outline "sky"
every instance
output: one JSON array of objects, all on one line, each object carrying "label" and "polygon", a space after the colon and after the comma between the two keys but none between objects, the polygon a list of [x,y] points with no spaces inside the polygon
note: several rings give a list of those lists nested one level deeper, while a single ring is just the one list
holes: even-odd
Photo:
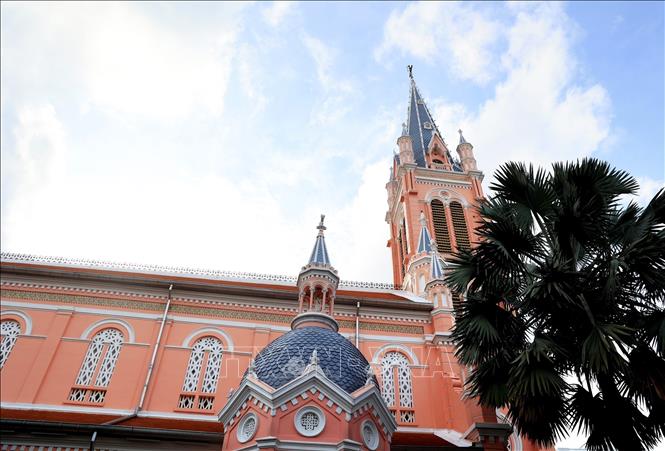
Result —
[{"label": "sky", "polygon": [[635,176],[642,186],[637,200],[644,203],[664,184],[664,2],[482,3],[211,3],[2,3],[1,10],[1,251],[125,262],[295,275],[310,256],[320,212],[326,214],[328,248],[334,265],[344,280],[391,281],[385,184],[408,103],[407,64],[414,64],[414,77],[447,143],[454,149],[459,127],[472,144],[487,187],[497,166],[512,159],[542,165],[589,156],[603,159]]}]

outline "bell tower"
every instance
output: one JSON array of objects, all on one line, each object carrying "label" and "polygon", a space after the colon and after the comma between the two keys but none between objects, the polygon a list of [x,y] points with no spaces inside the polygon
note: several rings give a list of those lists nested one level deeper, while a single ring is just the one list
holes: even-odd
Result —
[{"label": "bell tower", "polygon": [[[445,307],[452,308],[452,302],[456,301],[454,293],[451,301],[446,289],[432,289],[441,285],[446,260],[454,251],[470,249],[476,243],[475,226],[479,218],[474,207],[483,198],[482,185],[483,174],[477,168],[472,146],[459,131],[459,144],[455,149],[458,156],[453,156],[429,109],[416,84],[412,71],[412,66],[408,66],[409,80],[409,101],[406,121],[403,125],[401,136],[397,140],[398,152],[394,156],[389,180],[386,186],[388,193],[388,209],[386,220],[390,227],[390,239],[388,243],[392,253],[394,284]],[[438,268],[431,268],[434,261]]]}]

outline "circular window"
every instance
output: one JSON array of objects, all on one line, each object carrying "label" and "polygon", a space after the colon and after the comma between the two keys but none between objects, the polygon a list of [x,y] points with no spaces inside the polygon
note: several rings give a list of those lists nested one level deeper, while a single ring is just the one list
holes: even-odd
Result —
[{"label": "circular window", "polygon": [[302,435],[308,437],[312,437],[321,433],[325,426],[325,416],[322,411],[315,407],[304,407],[297,412],[294,420],[297,431]]},{"label": "circular window", "polygon": [[366,446],[372,451],[377,449],[379,445],[379,434],[377,429],[374,423],[369,420],[365,420],[362,424],[361,429],[363,440]]},{"label": "circular window", "polygon": [[251,439],[255,434],[257,429],[258,423],[258,419],[256,415],[252,413],[245,416],[240,422],[237,429],[237,438],[240,443],[244,443]]}]

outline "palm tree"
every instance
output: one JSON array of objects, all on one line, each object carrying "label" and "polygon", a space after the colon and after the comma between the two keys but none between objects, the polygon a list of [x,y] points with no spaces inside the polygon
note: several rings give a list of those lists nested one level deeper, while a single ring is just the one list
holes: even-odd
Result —
[{"label": "palm tree", "polygon": [[518,163],[508,163],[499,168],[491,187],[496,194],[479,207],[483,220],[479,226],[480,242],[472,251],[456,253],[447,280],[453,290],[465,293],[466,300],[458,309],[453,335],[459,360],[472,369],[466,385],[468,394],[487,406],[507,408],[510,420],[520,433],[542,445],[552,446],[568,429],[583,429],[588,435],[588,450],[651,450],[665,435],[665,191],[660,190],[644,209],[633,203],[622,205],[622,196],[635,194],[639,186],[632,176],[595,159],[585,159],[576,163],[554,163],[551,172]]}]

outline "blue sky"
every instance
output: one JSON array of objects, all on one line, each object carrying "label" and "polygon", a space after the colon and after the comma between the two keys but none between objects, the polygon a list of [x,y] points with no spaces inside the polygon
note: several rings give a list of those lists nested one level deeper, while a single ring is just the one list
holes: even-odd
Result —
[{"label": "blue sky", "polygon": [[[406,115],[408,84],[406,64],[413,64],[416,81],[448,143],[454,147],[459,126],[473,145],[487,184],[498,164],[513,159],[541,164],[593,155],[631,172],[641,182],[640,202],[652,196],[664,181],[664,2],[492,3],[148,3],[60,4],[2,2],[1,77],[2,251],[296,275],[314,243],[319,212],[327,213],[329,252],[343,279],[390,281],[385,185],[395,142]],[[565,444],[575,446],[582,444],[576,437]]]},{"label": "blue sky", "polygon": [[408,82],[405,66],[413,63],[416,80],[449,144],[455,145],[459,126],[473,145],[487,184],[498,164],[514,158],[539,164],[594,155],[630,172],[642,182],[641,200],[653,194],[664,181],[663,3],[580,2],[561,4],[445,3],[200,3],[55,4],[2,3],[2,250],[6,251],[295,275],[310,251],[319,212],[327,213],[330,254],[344,279],[390,281],[385,185],[395,141],[406,115]]}]

